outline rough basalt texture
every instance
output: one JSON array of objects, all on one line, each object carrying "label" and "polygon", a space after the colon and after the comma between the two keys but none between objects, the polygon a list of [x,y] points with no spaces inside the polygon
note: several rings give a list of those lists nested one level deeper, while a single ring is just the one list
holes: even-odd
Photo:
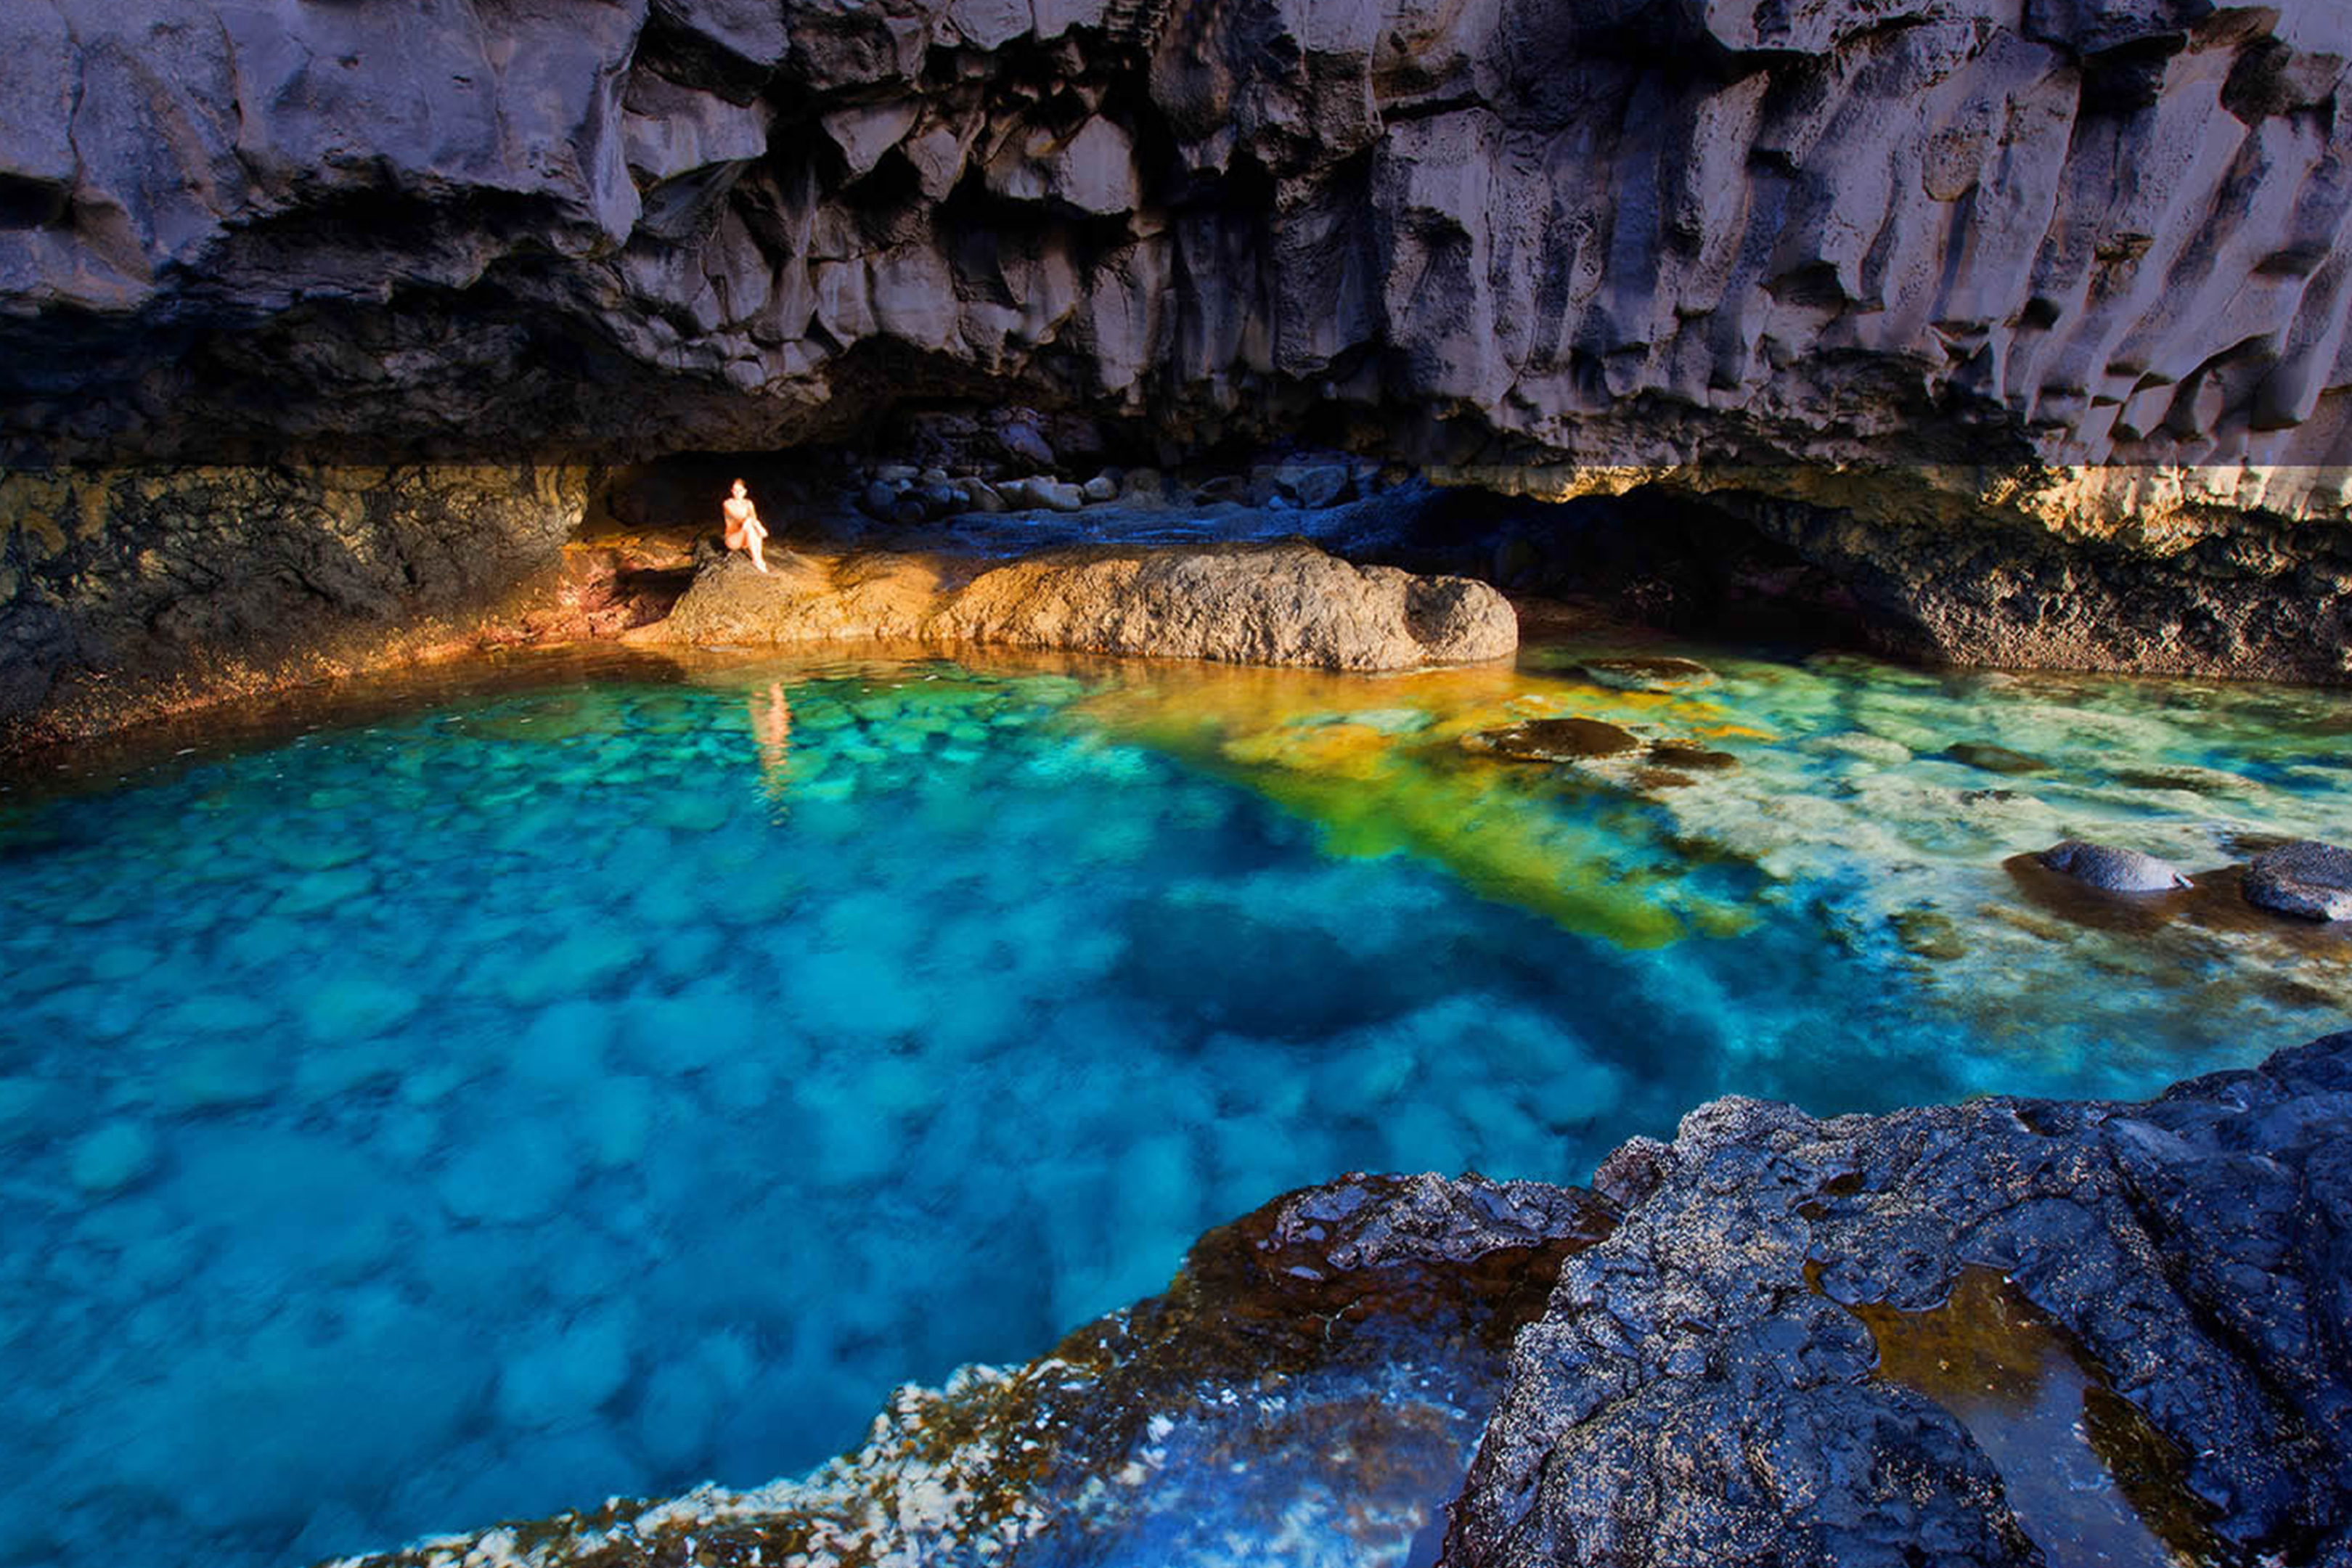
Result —
[{"label": "rough basalt texture", "polygon": [[974,573],[971,563],[884,552],[836,556],[780,552],[764,574],[741,554],[713,561],[702,570],[667,620],[638,636],[709,646],[884,638],[1181,658],[1353,670],[1391,670],[1507,658],[1517,646],[1517,618],[1503,595],[1486,584],[1458,577],[1422,577],[1387,566],[1356,566],[1304,542],[1141,548],[1098,545],[1050,551]]},{"label": "rough basalt texture", "polygon": [[467,647],[521,610],[580,597],[564,580],[563,543],[581,525],[593,475],[584,466],[514,463],[363,468],[299,464],[0,473],[0,747],[44,735],[70,739],[190,704]]},{"label": "rough basalt texture", "polygon": [[1874,1375],[1872,1335],[1850,1306],[1918,1310],[1944,1302],[1970,1266],[2005,1276],[2160,1434],[2183,1511],[2229,1561],[2344,1562],[2352,1547],[2352,1036],[2338,1035],[2247,1071],[2195,1079],[2142,1105],[2008,1100],[1817,1122],[1786,1107],[1731,1099],[1693,1111],[1670,1147],[1649,1145],[1610,1184],[1630,1212],[1610,1242],[1570,1261],[1545,1316],[1517,1340],[1509,1389],[1491,1419],[1447,1540],[1446,1562],[1462,1568],[1563,1564],[1656,1568],[1741,1562],[1864,1568],[1929,1562],[2022,1564],[2042,1560],[2009,1504],[2021,1478],[2002,1474],[1955,1412]]},{"label": "rough basalt texture", "polygon": [[2034,857],[2044,867],[2100,889],[2124,893],[2165,892],[2194,887],[2190,879],[2170,863],[2136,849],[2067,839]]},{"label": "rough basalt texture", "polygon": [[[2035,463],[2158,465],[2144,507],[2189,468],[2259,484],[2263,465],[2352,461],[2352,342],[2345,336],[2348,16],[2327,0],[2256,9],[2195,0],[1612,0],[1609,4],[1084,0],[448,0],[412,6],[25,0],[0,21],[0,438],[28,456],[208,458],[305,440],[501,454],[560,444],[640,451],[797,442],[909,395],[995,395],[1010,385],[1197,432],[1318,419],[1462,461],[1560,467],[1943,460],[2032,471]],[[2277,514],[2344,515],[2341,479],[2263,499]]]},{"label": "rough basalt texture", "polygon": [[2248,900],[2264,908],[2306,919],[2326,921],[2352,921],[2352,850],[2314,841],[2297,841],[2258,855],[2247,868],[2243,889]]}]

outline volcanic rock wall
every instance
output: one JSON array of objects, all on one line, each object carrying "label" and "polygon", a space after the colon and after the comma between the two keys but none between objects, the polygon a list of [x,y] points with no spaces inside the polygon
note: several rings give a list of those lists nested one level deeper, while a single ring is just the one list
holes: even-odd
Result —
[{"label": "volcanic rock wall", "polygon": [[1175,422],[1274,424],[1331,403],[1434,458],[1647,467],[1747,458],[2277,464],[2345,461],[2352,408],[2342,234],[2352,196],[2344,76],[2352,17],[2326,0],[2254,9],[2197,0],[418,0],[362,7],[302,0],[24,0],[0,17],[1,431],[18,456],[219,458],[242,437],[265,458],[310,438],[499,456],[560,443],[639,452],[805,440],[893,397],[1019,386]]},{"label": "volcanic rock wall", "polygon": [[[16,465],[618,458],[834,440],[907,401],[1080,406],[1181,447],[1297,432],[1402,454],[1475,482],[1555,496],[1638,482],[1798,500],[1873,523],[1898,510],[2165,560],[2248,519],[2320,522],[2242,594],[2310,599],[2326,673],[2343,674],[2352,579],[2333,542],[2352,502],[2352,342],[2347,342],[2352,16],[2332,0],[2231,7],[2207,0],[516,0],[18,1],[0,10],[0,460]],[[2298,673],[2234,651],[2228,627],[2189,667]]]},{"label": "volcanic rock wall", "polygon": [[525,600],[560,597],[558,555],[586,509],[592,471],[577,466],[461,464],[368,468],[283,463],[278,465],[0,473],[0,746],[97,732],[178,707],[402,660],[478,639],[485,624]]}]

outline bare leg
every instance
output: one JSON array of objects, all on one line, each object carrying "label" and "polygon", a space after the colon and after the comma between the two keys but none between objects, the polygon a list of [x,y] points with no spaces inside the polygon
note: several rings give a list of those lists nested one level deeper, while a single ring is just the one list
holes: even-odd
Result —
[{"label": "bare leg", "polygon": [[762,543],[767,531],[765,528],[754,522],[746,531],[748,548],[756,568],[763,574],[769,571],[764,561]]}]

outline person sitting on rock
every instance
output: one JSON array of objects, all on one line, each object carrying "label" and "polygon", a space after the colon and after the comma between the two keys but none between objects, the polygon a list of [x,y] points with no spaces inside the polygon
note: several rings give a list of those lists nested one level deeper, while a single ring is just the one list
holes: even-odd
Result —
[{"label": "person sitting on rock", "polygon": [[726,525],[725,542],[729,551],[746,550],[759,572],[767,573],[762,547],[769,531],[760,520],[743,480],[738,478],[732,484],[730,497],[722,502],[722,511]]}]

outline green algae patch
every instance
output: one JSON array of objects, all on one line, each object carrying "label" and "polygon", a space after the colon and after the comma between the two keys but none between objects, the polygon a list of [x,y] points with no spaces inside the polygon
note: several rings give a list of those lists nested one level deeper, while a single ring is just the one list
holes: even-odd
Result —
[{"label": "green algae patch", "polygon": [[[1658,948],[1694,934],[1735,935],[1753,923],[1748,909],[1708,885],[1725,858],[1679,844],[1623,779],[1552,776],[1475,752],[1504,751],[1491,737],[1514,736],[1546,751],[1541,759],[1635,757],[1645,743],[1620,720],[1688,736],[1738,727],[1713,705],[1651,692],[1602,693],[1538,673],[1487,667],[1375,678],[1207,664],[1193,668],[1154,667],[1150,678],[1108,686],[1075,706],[1073,716],[1253,790],[1318,826],[1325,850],[1339,857],[1419,856],[1443,866],[1480,895],[1539,911],[1565,928],[1633,948]],[[1608,717],[1574,710],[1603,706]]]},{"label": "green algae patch", "polygon": [[1946,755],[1957,762],[1979,770],[2010,776],[2026,775],[2051,772],[2052,764],[2043,759],[1996,744],[1979,742],[1959,742],[1947,748]]},{"label": "green algae patch", "polygon": [[1889,921],[1903,949],[1916,957],[1936,962],[1950,962],[1966,957],[1968,949],[1950,919],[1929,910],[1895,910]]}]

